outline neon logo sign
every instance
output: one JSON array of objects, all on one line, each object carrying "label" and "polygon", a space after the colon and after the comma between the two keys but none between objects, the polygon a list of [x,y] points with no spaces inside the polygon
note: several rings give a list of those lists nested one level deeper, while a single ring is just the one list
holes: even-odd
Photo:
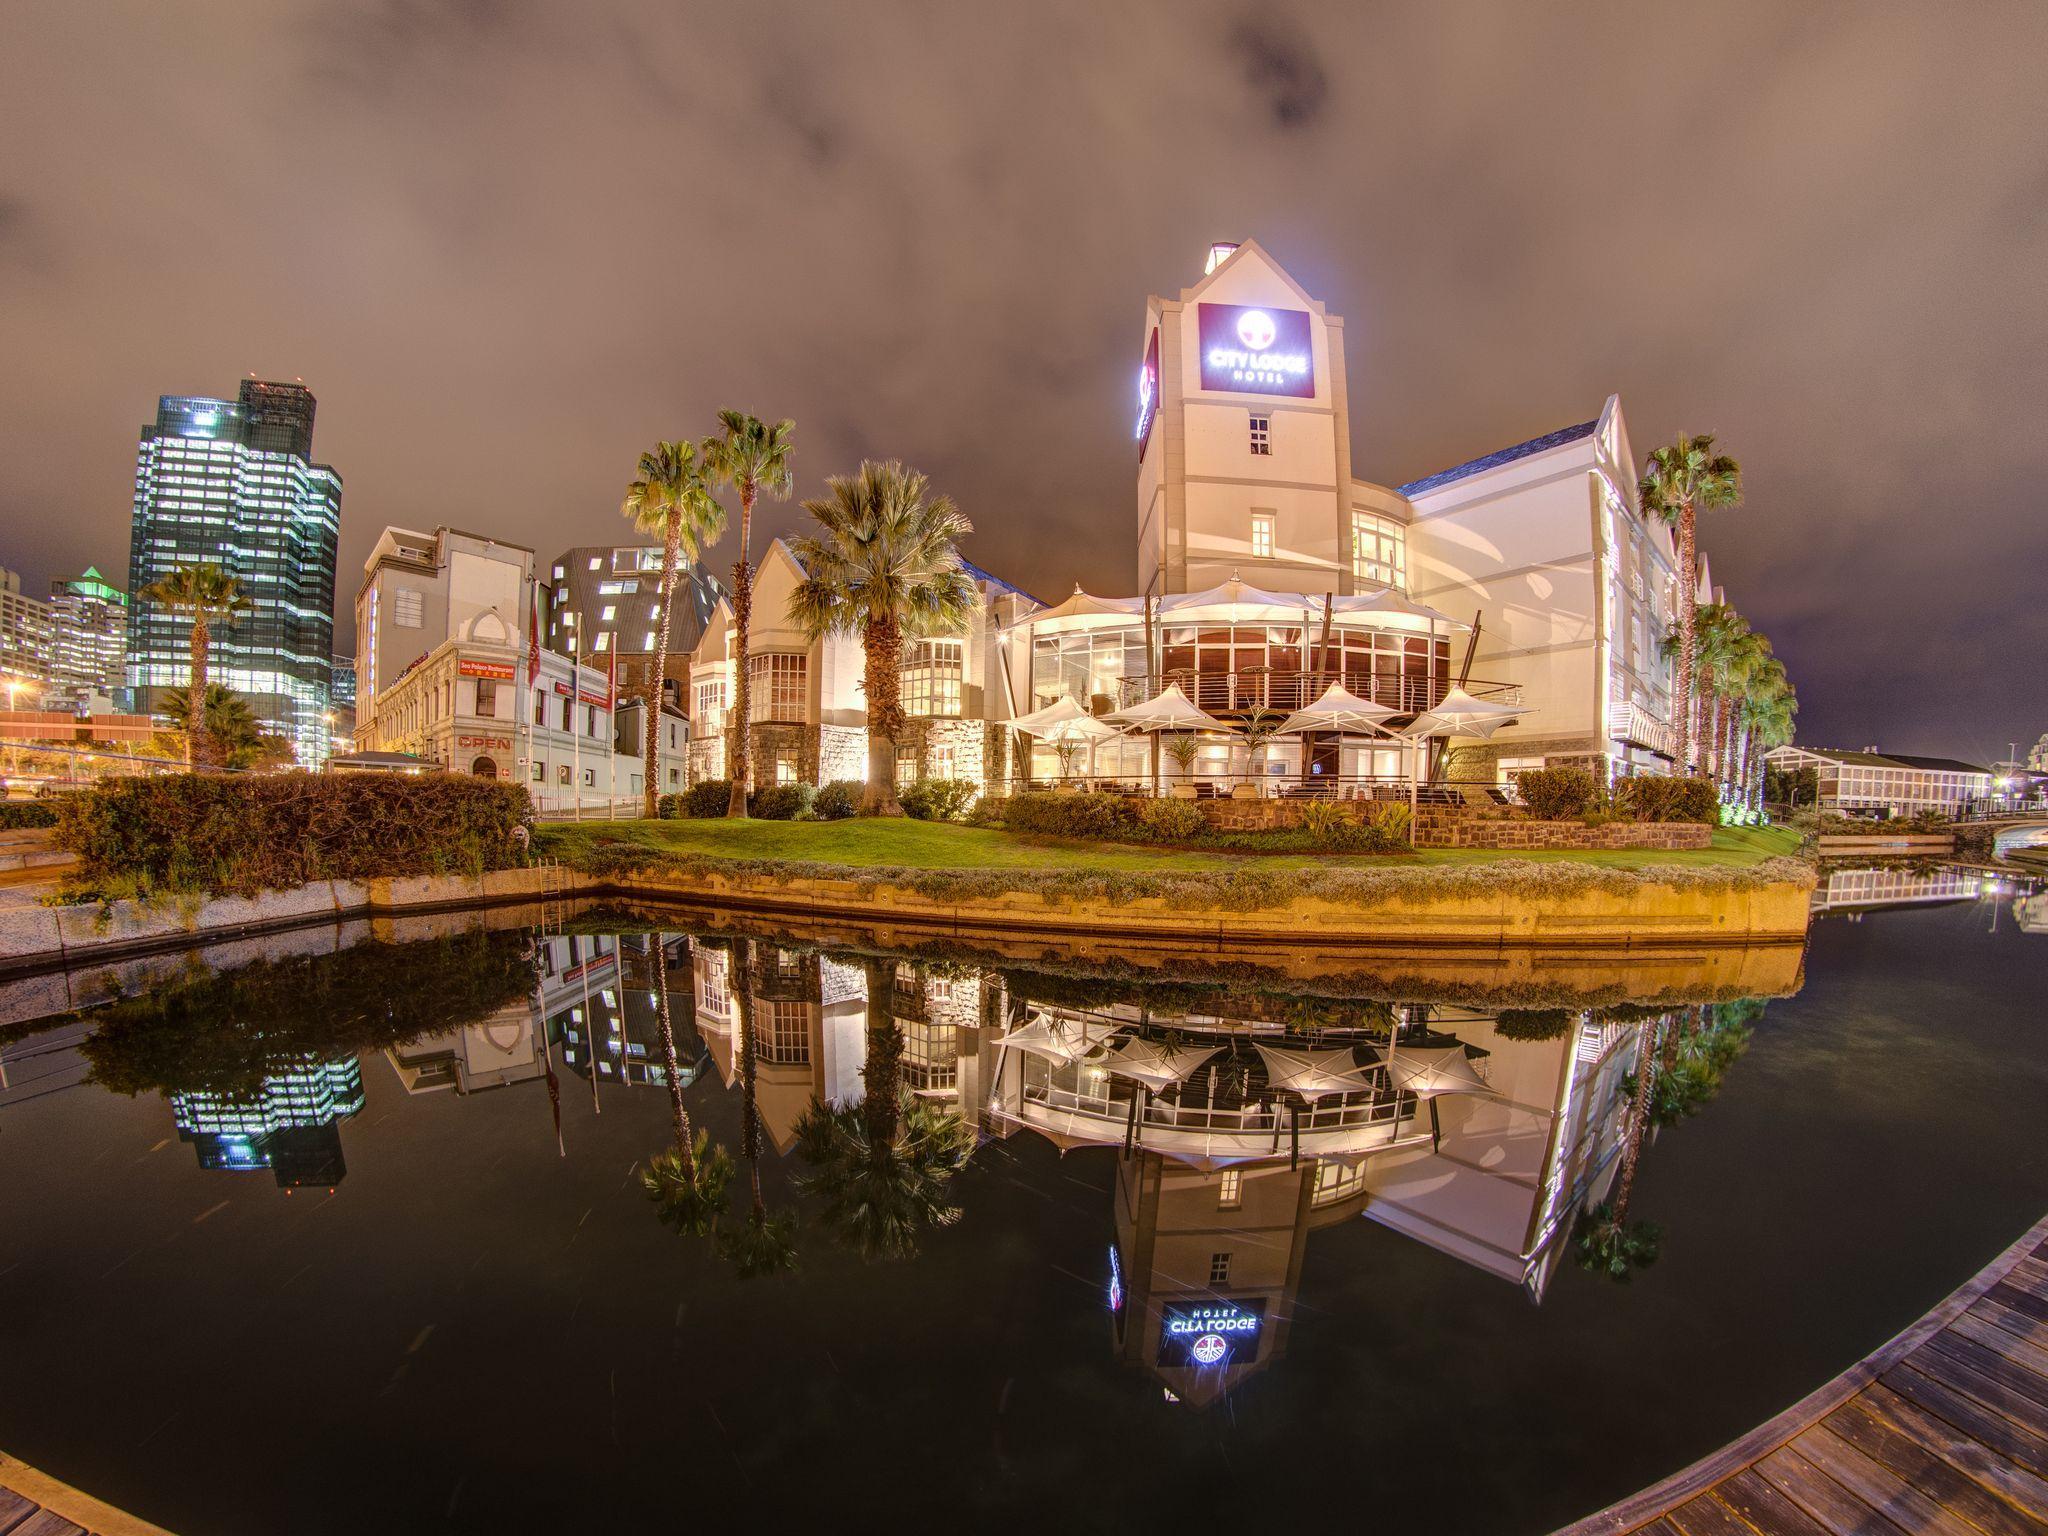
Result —
[{"label": "neon logo sign", "polygon": [[1213,1365],[1219,1363],[1227,1357],[1229,1349],[1227,1341],[1219,1334],[1209,1333],[1198,1338],[1190,1348],[1189,1353],[1195,1362],[1202,1365]]},{"label": "neon logo sign", "polygon": [[1265,1299],[1254,1298],[1241,1302],[1165,1303],[1161,1309],[1161,1332],[1156,1361],[1160,1366],[1211,1367],[1256,1357],[1264,1317]]},{"label": "neon logo sign", "polygon": [[1199,308],[1202,389],[1307,397],[1315,394],[1313,352],[1309,316],[1305,311],[1202,303]]},{"label": "neon logo sign", "polygon": [[1150,337],[1138,380],[1138,413],[1135,436],[1137,441],[1139,458],[1142,463],[1157,412],[1159,397],[1159,334],[1156,326]]}]

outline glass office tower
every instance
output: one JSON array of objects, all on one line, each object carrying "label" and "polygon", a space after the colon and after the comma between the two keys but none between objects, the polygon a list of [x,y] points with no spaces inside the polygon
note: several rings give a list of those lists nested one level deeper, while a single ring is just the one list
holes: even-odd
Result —
[{"label": "glass office tower", "polygon": [[235,578],[253,607],[244,618],[215,627],[210,678],[248,698],[260,720],[292,741],[301,765],[317,768],[328,756],[334,585],[342,481],[332,468],[311,461],[315,398],[303,385],[242,381],[236,400],[162,396],[154,424],[143,429],[137,459],[131,544],[127,681],[131,710],[160,715],[162,691],[189,683],[190,618],[148,600],[144,589],[177,566],[213,562]]}]

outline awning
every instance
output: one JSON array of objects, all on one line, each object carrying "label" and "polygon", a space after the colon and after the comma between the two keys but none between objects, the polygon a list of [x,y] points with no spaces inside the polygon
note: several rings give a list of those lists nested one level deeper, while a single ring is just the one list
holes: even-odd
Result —
[{"label": "awning", "polygon": [[1420,715],[1401,733],[1409,736],[1452,735],[1489,737],[1499,728],[1532,711],[1526,705],[1508,705],[1475,698],[1459,687],[1453,687],[1434,708]]},{"label": "awning", "polygon": [[1291,1050],[1255,1043],[1254,1047],[1265,1064],[1268,1083],[1274,1088],[1291,1092],[1312,1103],[1327,1094],[1365,1091],[1369,1085],[1363,1080],[1352,1048]]},{"label": "awning", "polygon": [[1228,582],[1200,592],[1164,596],[1159,601],[1159,617],[1163,623],[1219,623],[1258,622],[1302,624],[1321,606],[1318,597],[1297,593],[1279,593],[1256,588],[1234,575]]},{"label": "awning", "polygon": [[1029,613],[1005,628],[1012,629],[1028,625],[1037,630],[1056,631],[1064,627],[1089,627],[1087,621],[1105,619],[1143,621],[1144,601],[1143,597],[1107,598],[1085,593],[1077,583],[1073,594],[1058,605]]},{"label": "awning", "polygon": [[1394,709],[1352,694],[1340,684],[1332,684],[1317,700],[1291,715],[1278,727],[1276,735],[1292,735],[1302,731],[1379,732],[1383,730],[1382,722],[1400,712]]},{"label": "awning", "polygon": [[1091,1037],[1085,1022],[1057,1019],[1047,1014],[1034,1012],[1023,1026],[996,1040],[996,1046],[1017,1048],[1061,1064],[1078,1061],[1099,1050],[1116,1028],[1107,1025]]},{"label": "awning", "polygon": [[1396,1090],[1427,1098],[1448,1093],[1488,1093],[1492,1091],[1477,1072],[1462,1045],[1443,1048],[1377,1048],[1388,1069],[1390,1081]]},{"label": "awning", "polygon": [[1155,1093],[1183,1082],[1220,1051],[1218,1046],[1199,1048],[1126,1035],[1120,1048],[1114,1049],[1096,1063],[1111,1073],[1138,1081]]},{"label": "awning", "polygon": [[1074,700],[1070,694],[1052,704],[1006,722],[1009,726],[1045,741],[1082,741],[1120,735],[1117,727],[1091,715]]},{"label": "awning", "polygon": [[1201,710],[1188,699],[1178,683],[1174,683],[1148,701],[1107,715],[1103,719],[1143,731],[1186,730],[1230,731],[1235,728]]},{"label": "awning", "polygon": [[1331,600],[1333,614],[1339,616],[1360,616],[1407,617],[1449,627],[1468,629],[1472,627],[1470,622],[1456,619],[1407,597],[1390,586],[1375,592],[1338,595]]}]

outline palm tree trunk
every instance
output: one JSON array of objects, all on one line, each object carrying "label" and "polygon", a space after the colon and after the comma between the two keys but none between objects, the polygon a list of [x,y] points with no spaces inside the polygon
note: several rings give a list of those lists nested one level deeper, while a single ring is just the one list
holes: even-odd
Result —
[{"label": "palm tree trunk", "polygon": [[202,611],[195,614],[190,640],[190,680],[188,691],[186,765],[190,772],[208,760],[204,739],[205,733],[206,697],[209,677],[210,635],[206,616]]},{"label": "palm tree trunk", "polygon": [[1678,772],[1682,775],[1690,774],[1693,767],[1691,714],[1697,657],[1696,597],[1698,586],[1695,511],[1693,501],[1689,497],[1681,503],[1679,525],[1679,591],[1681,643],[1676,691],[1679,708],[1674,712],[1679,721]]},{"label": "palm tree trunk", "polygon": [[659,1041],[663,1057],[664,1079],[668,1088],[677,1155],[685,1180],[694,1184],[696,1176],[692,1132],[684,1100],[672,1021],[665,949],[661,933],[653,934],[653,959]]},{"label": "palm tree trunk", "polygon": [[903,816],[896,785],[897,741],[905,722],[900,700],[901,631],[894,617],[886,615],[869,619],[863,630],[865,658],[864,685],[867,698],[868,778],[863,797],[863,813],[881,816]]},{"label": "palm tree trunk", "polygon": [[747,784],[750,768],[750,703],[749,646],[752,594],[750,556],[751,512],[755,493],[751,482],[740,486],[741,511],[740,552],[734,570],[733,606],[735,633],[734,658],[734,719],[728,769],[732,782],[727,817],[747,817]]},{"label": "palm tree trunk", "polygon": [[866,1061],[862,1072],[864,1087],[862,1111],[872,1149],[878,1150],[895,1146],[900,1124],[900,1081],[903,1038],[893,1012],[895,969],[893,962],[870,958],[864,964],[867,993]]},{"label": "palm tree trunk", "polygon": [[[752,965],[752,939],[734,939],[733,946],[736,975],[746,982],[746,988],[734,994],[736,1018],[739,1031],[739,1070],[742,1087],[741,1143],[743,1155],[757,1168],[760,1149],[760,1122],[757,1093],[757,1050],[755,1038],[755,1012],[750,992]],[[744,949],[746,957],[743,962],[740,957]]]},{"label": "palm tree trunk", "polygon": [[661,712],[668,644],[670,639],[673,601],[679,566],[681,538],[681,516],[679,511],[671,511],[666,520],[661,599],[659,606],[658,644],[651,659],[651,672],[648,683],[644,746],[644,814],[649,820],[658,816]]},{"label": "palm tree trunk", "polygon": [[1610,1202],[1613,1222],[1617,1227],[1624,1226],[1646,1129],[1651,1090],[1657,1058],[1657,1038],[1662,1025],[1655,1023],[1644,1023],[1639,1046],[1636,1083],[1618,1185]]}]

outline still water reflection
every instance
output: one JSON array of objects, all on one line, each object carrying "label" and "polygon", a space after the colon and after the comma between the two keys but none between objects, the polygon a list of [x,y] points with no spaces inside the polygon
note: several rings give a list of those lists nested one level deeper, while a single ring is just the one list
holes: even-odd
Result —
[{"label": "still water reflection", "polygon": [[[2039,895],[2025,885],[1930,869],[1838,872],[1821,886],[1812,947],[1648,967],[1561,957],[1437,975],[1427,955],[1284,978],[1248,957],[1137,974],[1057,956],[902,953],[860,935],[749,931],[724,920],[611,910],[483,929],[449,918],[402,942],[355,933],[285,936],[225,955],[58,980],[80,1007],[0,1032],[0,1445],[178,1530],[672,1529],[710,1513],[1017,1525],[1056,1502],[1062,1526],[1130,1528],[1283,1509],[1334,1519],[1357,1499],[1444,1530],[1540,1531],[1654,1478],[1772,1412],[1901,1327],[2040,1212],[2048,1059],[2038,1032]],[[50,981],[16,989],[17,1017],[49,1002]]]}]

